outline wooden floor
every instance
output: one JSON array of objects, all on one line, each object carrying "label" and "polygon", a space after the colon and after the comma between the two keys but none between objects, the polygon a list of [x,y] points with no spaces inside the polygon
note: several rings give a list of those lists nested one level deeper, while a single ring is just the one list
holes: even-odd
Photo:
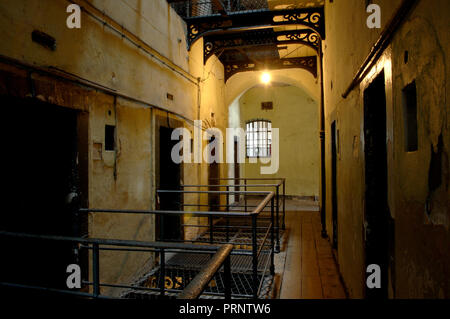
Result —
[{"label": "wooden floor", "polygon": [[335,299],[346,298],[345,292],[340,279],[337,266],[333,257],[331,246],[328,240],[321,237],[321,228],[319,212],[315,211],[299,212],[301,211],[291,211],[286,213],[287,242],[285,243],[286,257],[284,265],[284,271],[281,271],[281,287],[279,298],[284,299],[316,299],[331,298]]}]

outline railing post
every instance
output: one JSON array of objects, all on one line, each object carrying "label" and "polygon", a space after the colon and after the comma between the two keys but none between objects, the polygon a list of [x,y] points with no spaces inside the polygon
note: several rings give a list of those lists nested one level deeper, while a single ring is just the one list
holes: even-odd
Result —
[{"label": "railing post", "polygon": [[209,217],[208,215],[209,221],[209,225],[210,235],[209,233],[210,237],[209,235],[210,239],[210,243],[213,243],[213,217],[211,214]]},{"label": "railing post", "polygon": [[[81,237],[81,229],[80,224],[81,226],[80,211],[79,213],[80,205],[78,195],[77,195],[75,199],[75,201],[70,202],[71,208],[72,222],[72,237]],[[80,254],[79,247],[78,243],[72,243],[72,259],[74,264],[80,264]]]},{"label": "railing post", "polygon": [[160,251],[160,276],[159,281],[160,293],[160,297],[163,298],[165,294],[165,252],[164,248],[161,248]]},{"label": "railing post", "polygon": [[160,228],[159,239],[160,241],[164,241],[165,240],[164,235],[165,237],[164,230],[164,215],[160,215],[159,222],[159,230]]},{"label": "railing post", "polygon": [[228,212],[229,210],[229,197],[230,193],[228,193],[229,191],[229,185],[227,185],[226,188],[227,193],[226,196],[226,208]]},{"label": "railing post", "polygon": [[100,271],[99,266],[100,268],[99,261],[99,244],[97,243],[93,243],[93,251],[92,249],[93,255],[92,263],[93,271],[93,293],[95,298],[99,296],[100,294]]},{"label": "railing post", "polygon": [[[226,217],[226,240],[228,243],[229,239],[229,217]],[[229,212],[229,193],[227,193],[226,198],[227,199],[226,204],[226,211]],[[229,191],[229,187],[227,184],[226,190]]]},{"label": "railing post", "polygon": [[257,215],[253,214],[255,215],[252,215],[252,247],[253,267],[253,278],[252,282],[253,286],[253,295],[254,299],[257,299],[258,295],[258,288],[257,269],[258,265],[257,246]]},{"label": "railing post", "polygon": [[[247,211],[247,194],[244,194],[245,210],[246,213]],[[246,193],[247,189],[247,179],[244,179],[244,190]]]},{"label": "railing post", "polygon": [[[279,227],[280,229],[279,220],[279,185],[277,185],[276,188],[276,219],[275,223],[276,233],[276,247],[275,247],[277,254],[280,250],[280,244]],[[273,197],[272,199],[272,204],[273,202]]]},{"label": "railing post", "polygon": [[274,199],[272,196],[271,203],[271,261],[270,272],[272,276],[275,275],[274,255],[274,246],[275,240],[274,235]]},{"label": "railing post", "polygon": [[286,213],[285,208],[286,208],[285,205],[286,194],[285,189],[285,178],[283,181],[283,218],[282,229],[285,230],[285,211]]},{"label": "railing post", "polygon": [[225,298],[227,300],[231,299],[231,255],[228,255],[224,263],[224,280]]}]

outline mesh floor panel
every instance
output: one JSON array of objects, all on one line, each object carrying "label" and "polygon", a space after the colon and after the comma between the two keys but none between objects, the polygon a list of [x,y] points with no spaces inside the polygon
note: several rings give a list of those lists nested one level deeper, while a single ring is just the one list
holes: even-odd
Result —
[{"label": "mesh floor panel", "polygon": [[[170,267],[165,270],[165,280],[166,296],[170,298],[175,298],[177,294],[181,292],[199,272],[198,270],[174,268]],[[130,299],[153,299],[159,297],[160,292],[158,289],[158,285],[160,273],[160,269],[155,269],[140,282],[140,287],[153,288],[153,291],[146,291],[133,289],[126,293],[123,298]],[[253,293],[252,284],[252,273],[242,273],[232,272],[231,277],[231,285],[232,297],[237,298],[251,298]],[[220,271],[215,275],[202,294],[201,298],[223,298],[224,294],[224,273]],[[265,299],[270,291],[272,282],[272,276],[258,273],[258,287],[261,286],[259,298]]]}]

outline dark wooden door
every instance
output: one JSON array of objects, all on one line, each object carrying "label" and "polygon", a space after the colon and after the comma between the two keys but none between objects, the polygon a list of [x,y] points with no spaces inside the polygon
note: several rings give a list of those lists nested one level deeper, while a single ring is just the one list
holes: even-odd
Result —
[{"label": "dark wooden door", "polygon": [[[174,162],[171,157],[171,153],[173,146],[178,142],[170,140],[173,129],[171,128],[161,126],[159,129],[159,143],[160,147],[159,170],[159,189],[164,190],[181,190],[181,165]],[[160,215],[157,221],[159,225],[159,240],[177,240],[182,239],[181,223],[181,219],[180,215]],[[181,194],[177,193],[161,193],[159,196],[161,210],[180,210],[182,198]]]},{"label": "dark wooden door", "polygon": [[[77,158],[77,111],[31,100],[2,97],[2,124],[0,128],[2,139],[2,149],[5,155],[0,160],[2,170],[1,187],[2,210],[0,228],[5,231],[44,235],[77,236],[74,232],[80,229],[80,225],[75,225],[76,220],[68,200],[70,193],[77,192],[78,185]],[[4,281],[55,288],[66,288],[66,267],[76,261],[71,243],[63,242],[0,238],[2,250],[2,261],[0,265],[0,281]]]},{"label": "dark wooden door", "polygon": [[364,130],[365,174],[365,255],[366,267],[371,264],[379,265],[381,269],[381,289],[373,288],[371,289],[366,286],[366,297],[371,298],[387,298],[388,239],[388,212],[387,165],[386,122],[386,103],[384,73],[382,72],[369,86],[364,93]]}]

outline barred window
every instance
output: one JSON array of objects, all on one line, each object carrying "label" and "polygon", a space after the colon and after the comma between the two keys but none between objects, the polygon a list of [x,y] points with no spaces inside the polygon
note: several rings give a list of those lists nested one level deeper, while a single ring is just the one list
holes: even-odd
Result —
[{"label": "barred window", "polygon": [[272,125],[270,121],[266,120],[253,120],[246,123],[246,151],[247,157],[270,157],[271,155],[272,129]]}]

